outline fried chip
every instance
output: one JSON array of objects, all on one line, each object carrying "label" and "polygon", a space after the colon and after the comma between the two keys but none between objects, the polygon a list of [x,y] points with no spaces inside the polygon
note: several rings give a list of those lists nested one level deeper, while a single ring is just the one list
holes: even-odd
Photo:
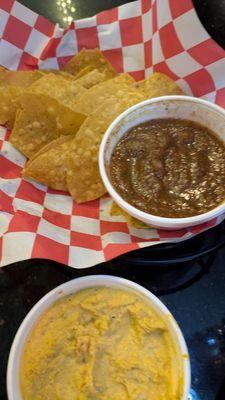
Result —
[{"label": "fried chip", "polygon": [[0,71],[0,87],[13,86],[25,87],[24,88],[31,86],[30,85],[42,77],[42,74],[38,71],[37,70],[33,71],[12,71],[6,70],[8,71]]},{"label": "fried chip", "polygon": [[51,188],[58,190],[62,190],[67,191],[66,176],[66,162],[67,154],[70,149],[71,143],[74,137],[66,136],[61,136],[61,137],[51,142],[44,147],[29,160],[26,165],[23,171],[23,176],[33,179]]},{"label": "fried chip", "polygon": [[94,69],[89,66],[87,66],[85,67],[78,72],[75,76],[73,75],[71,75],[75,78],[73,79],[78,79],[83,76],[92,71]]},{"label": "fried chip", "polygon": [[183,93],[182,89],[170,78],[166,75],[162,73],[154,72],[151,76],[144,80],[137,82],[134,86],[142,91],[148,98],[152,98],[157,97],[168,95],[182,95]]},{"label": "fried chip", "polygon": [[57,100],[65,106],[70,108],[74,111],[76,111],[76,99],[80,96],[86,92],[86,89],[74,81],[68,80],[61,76],[50,73],[41,78],[30,87],[28,91],[32,93],[38,93],[50,96]]},{"label": "fried chip", "polygon": [[75,134],[86,117],[84,114],[78,113],[73,111],[69,108],[64,106],[51,97],[38,93],[27,93],[22,94],[20,97],[21,110],[17,111],[15,124],[10,137],[10,142],[20,151],[29,158],[31,157],[45,145],[62,135],[75,135]]},{"label": "fried chip", "polygon": [[47,70],[39,70],[39,72],[43,75],[50,74],[54,74],[60,76],[61,76],[66,79],[72,80],[76,80],[75,79],[74,75],[71,74],[64,71],[58,70],[51,69]]},{"label": "fried chip", "polygon": [[12,130],[15,120],[16,112],[18,108],[18,100],[20,95],[33,83],[41,78],[42,76],[40,72],[36,70],[34,71],[16,71],[0,70],[0,124],[5,125]]},{"label": "fried chip", "polygon": [[12,129],[15,121],[16,112],[18,108],[18,100],[20,95],[24,92],[24,88],[11,86],[3,87],[0,86],[0,124],[3,125],[7,126],[8,128]]},{"label": "fried chip", "polygon": [[93,70],[86,74],[75,80],[75,84],[78,85],[79,85],[87,89],[91,88],[91,87],[109,79],[105,73],[100,71],[96,69],[93,69]]},{"label": "fried chip", "polygon": [[105,75],[109,78],[116,76],[116,72],[112,66],[107,60],[98,48],[95,49],[83,49],[76,55],[65,65],[64,70],[74,75],[77,75],[80,71],[86,67],[91,67],[92,69],[96,69],[100,71],[105,73]]},{"label": "fried chip", "polygon": [[55,74],[49,73],[44,76],[36,82],[31,86],[30,85],[29,91],[33,93],[33,92],[45,94],[50,96],[57,100],[64,105],[71,108],[75,112],[77,108],[76,103],[80,96],[86,93],[88,88],[96,84],[105,80],[105,75],[97,70],[93,70],[82,77],[76,80],[68,80],[61,76]]},{"label": "fried chip", "polygon": [[101,105],[110,97],[115,94],[126,86],[134,84],[134,79],[129,74],[125,73],[94,86],[85,93],[78,99],[76,103],[76,107],[77,111],[81,111],[88,115]]},{"label": "fried chip", "polygon": [[79,203],[96,199],[102,196],[106,191],[101,179],[98,166],[98,157],[99,147],[103,136],[110,123],[122,112],[129,107],[147,98],[137,90],[127,86],[120,94],[109,99],[88,117],[82,125],[72,143],[71,150],[68,157],[67,185],[70,192],[75,201]]},{"label": "fried chip", "polygon": [[113,202],[111,207],[110,214],[112,216],[124,216],[128,225],[132,226],[131,227],[143,229],[150,229],[151,227],[143,222],[133,217],[125,211],[118,206],[115,202]]}]

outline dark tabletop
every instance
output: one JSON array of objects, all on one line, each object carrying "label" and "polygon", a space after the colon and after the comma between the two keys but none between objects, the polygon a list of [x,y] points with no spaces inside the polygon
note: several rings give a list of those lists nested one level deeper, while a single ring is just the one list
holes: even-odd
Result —
[{"label": "dark tabletop", "polygon": [[[0,400],[7,400],[5,381],[6,368],[9,351],[15,333],[23,319],[33,305],[47,292],[62,283],[76,277],[96,273],[103,273],[116,275],[128,278],[139,283],[157,294],[168,307],[178,322],[184,334],[190,352],[192,371],[192,388],[189,400],[221,400],[225,398],[224,394],[217,395],[225,376],[225,245],[221,248],[209,256],[190,262],[171,265],[140,268],[125,264],[121,261],[117,263],[113,262],[84,270],[75,270],[66,266],[48,260],[33,260],[17,263],[0,269]],[[225,0],[195,0],[194,3],[200,18],[205,27],[218,43],[225,48]],[[90,16],[102,10],[128,2],[119,0],[71,0],[70,15],[75,19]],[[19,0],[25,5],[54,22],[59,22],[60,26],[65,26],[64,15],[59,6],[60,2],[56,0]]]}]

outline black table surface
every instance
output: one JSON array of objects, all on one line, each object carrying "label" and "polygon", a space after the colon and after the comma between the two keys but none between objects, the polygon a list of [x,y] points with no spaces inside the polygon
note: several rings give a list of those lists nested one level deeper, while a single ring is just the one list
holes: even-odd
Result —
[{"label": "black table surface", "polygon": [[[0,269],[0,400],[7,400],[5,380],[7,361],[10,348],[14,336],[21,322],[32,306],[47,292],[62,283],[76,277],[93,274],[111,274],[125,277],[139,283],[145,287],[158,294],[161,299],[169,308],[178,322],[184,334],[190,352],[192,371],[192,387],[189,400],[217,400],[225,398],[224,394],[217,395],[225,376],[225,248],[223,247],[214,254],[202,260],[175,266],[153,267],[143,269],[120,265],[115,267],[113,263],[109,263],[85,270],[76,270],[52,261],[44,260],[31,260],[18,263]],[[200,18],[205,27],[218,43],[225,48],[225,0],[195,0],[194,3]],[[128,2],[119,0],[71,0],[71,16],[75,19],[91,16],[98,12]],[[63,26],[65,25],[64,17],[57,0],[19,0],[26,6]],[[167,290],[172,287],[179,287],[179,283],[183,280],[188,280],[195,275],[202,264],[206,268],[200,279],[191,279],[192,285],[181,285],[179,289]]]}]

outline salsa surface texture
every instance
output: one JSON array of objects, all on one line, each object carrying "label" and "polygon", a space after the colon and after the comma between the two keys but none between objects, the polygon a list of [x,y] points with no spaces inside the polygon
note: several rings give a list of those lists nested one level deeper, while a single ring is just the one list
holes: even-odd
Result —
[{"label": "salsa surface texture", "polygon": [[223,143],[210,129],[192,121],[177,119],[155,119],[136,126],[127,131],[117,144],[112,154],[109,167],[111,182],[121,197],[133,206],[145,212],[162,217],[173,218],[179,218],[195,216],[209,211],[224,201],[225,197],[225,147]]}]

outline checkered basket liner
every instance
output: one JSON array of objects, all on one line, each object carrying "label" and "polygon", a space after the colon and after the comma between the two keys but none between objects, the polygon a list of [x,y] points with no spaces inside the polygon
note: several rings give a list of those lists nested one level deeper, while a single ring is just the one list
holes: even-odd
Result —
[{"label": "checkered basket liner", "polygon": [[[84,47],[91,48],[99,47],[118,72],[128,71],[136,80],[145,78],[154,71],[164,72],[177,82],[186,93],[209,100],[225,107],[225,51],[215,43],[200,23],[191,0],[139,0],[99,14],[93,17],[74,21],[64,30],[14,0],[0,0],[0,64],[12,70],[60,68],[76,53]],[[3,266],[21,260],[33,258],[42,258],[51,259],[76,268],[85,268],[111,259],[123,253],[143,247],[166,242],[182,241],[218,224],[224,219],[223,215],[199,226],[177,231],[168,231],[152,229],[138,229],[128,226],[123,216],[113,217],[109,214],[112,200],[107,196],[93,202],[77,205],[67,193],[54,191],[42,185],[21,178],[21,172],[26,160],[8,141],[11,132],[0,126],[0,265]]]}]

